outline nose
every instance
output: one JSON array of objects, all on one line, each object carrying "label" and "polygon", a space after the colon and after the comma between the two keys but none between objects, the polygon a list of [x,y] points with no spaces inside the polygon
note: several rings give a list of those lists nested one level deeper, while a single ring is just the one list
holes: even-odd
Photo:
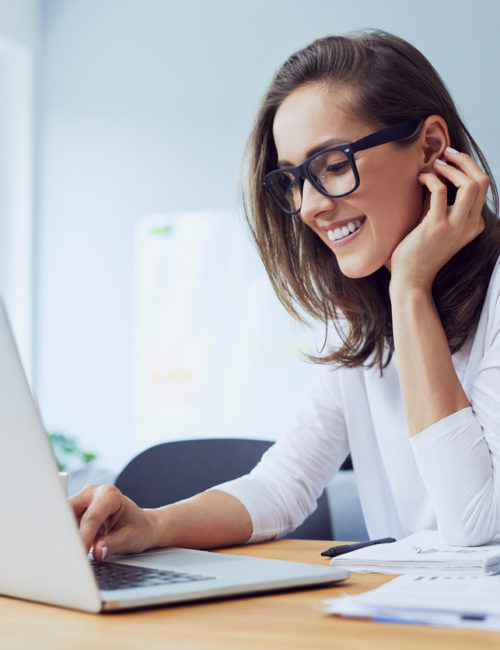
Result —
[{"label": "nose", "polygon": [[320,192],[306,179],[304,182],[302,190],[302,203],[300,213],[303,220],[310,220],[321,213],[328,210],[333,210],[336,206],[336,201],[334,198],[326,196]]}]

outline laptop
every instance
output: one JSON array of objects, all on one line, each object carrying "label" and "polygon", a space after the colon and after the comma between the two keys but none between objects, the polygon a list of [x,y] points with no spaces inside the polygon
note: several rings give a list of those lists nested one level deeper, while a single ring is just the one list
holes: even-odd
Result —
[{"label": "laptop", "polygon": [[4,306],[0,299],[0,523],[0,594],[95,613],[186,602],[294,588],[328,585],[347,578],[350,572],[343,568],[221,554],[214,552],[175,548],[154,549],[140,554],[113,556],[103,563],[94,562],[82,544],[74,515],[58,475],[58,468],[24,373]]}]

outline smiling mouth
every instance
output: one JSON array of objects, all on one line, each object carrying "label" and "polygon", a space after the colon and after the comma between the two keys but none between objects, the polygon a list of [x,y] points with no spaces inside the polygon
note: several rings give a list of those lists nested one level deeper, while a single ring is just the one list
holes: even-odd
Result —
[{"label": "smiling mouth", "polygon": [[327,236],[330,241],[337,241],[349,236],[361,227],[365,220],[365,218],[358,218],[347,223],[340,227],[335,228],[327,231]]}]

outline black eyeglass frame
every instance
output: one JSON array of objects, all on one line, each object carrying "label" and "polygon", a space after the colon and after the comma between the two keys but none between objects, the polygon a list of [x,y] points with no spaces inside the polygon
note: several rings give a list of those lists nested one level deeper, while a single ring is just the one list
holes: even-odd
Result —
[{"label": "black eyeglass frame", "polygon": [[[351,143],[327,148],[315,153],[298,166],[277,169],[267,173],[263,180],[263,185],[281,211],[292,216],[299,213],[302,206],[303,186],[307,179],[316,190],[327,197],[338,198],[345,196],[355,191],[360,186],[360,180],[354,157],[354,153],[408,137],[413,134],[420,123],[419,121],[405,121],[382,129]],[[342,194],[329,194],[309,170],[309,166],[314,159],[331,151],[342,151],[348,159],[355,178],[355,186],[350,190]],[[297,210],[288,210],[283,207],[273,193],[269,179],[281,173],[286,172],[293,176],[300,190],[301,204]]]}]

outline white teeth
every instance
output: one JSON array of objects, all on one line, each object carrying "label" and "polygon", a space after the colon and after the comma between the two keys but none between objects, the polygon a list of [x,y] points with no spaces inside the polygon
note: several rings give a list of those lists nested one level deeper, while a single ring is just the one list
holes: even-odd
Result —
[{"label": "white teeth", "polygon": [[341,227],[338,227],[332,230],[327,230],[327,235],[330,241],[336,241],[345,237],[357,230],[362,225],[362,221],[358,219],[358,220],[349,222],[345,225]]}]

